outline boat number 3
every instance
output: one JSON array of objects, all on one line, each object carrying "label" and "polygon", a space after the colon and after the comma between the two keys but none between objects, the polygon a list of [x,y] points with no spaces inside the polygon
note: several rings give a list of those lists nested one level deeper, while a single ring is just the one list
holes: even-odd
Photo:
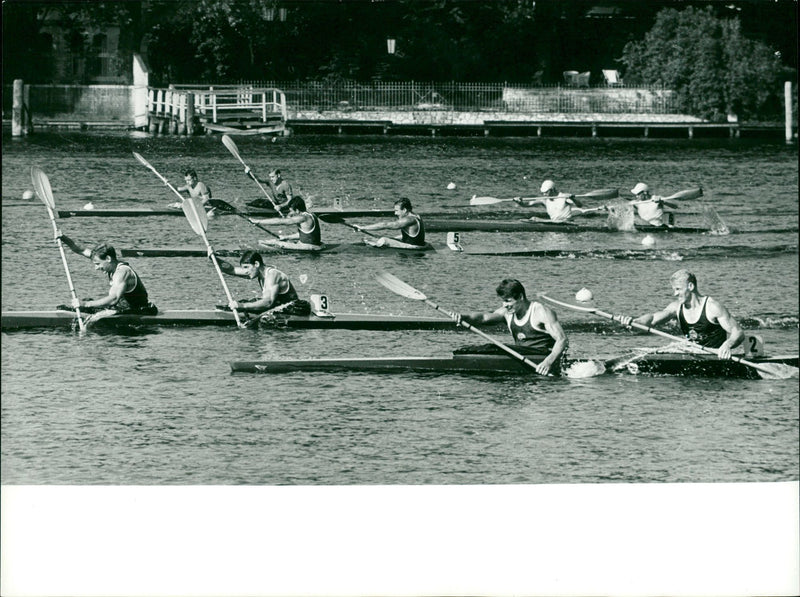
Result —
[{"label": "boat number 3", "polygon": [[309,297],[314,311],[329,311],[329,300],[327,296],[323,294],[313,294]]},{"label": "boat number 3", "polygon": [[746,334],[744,341],[745,357],[759,357],[764,355],[764,351],[763,340],[761,336],[753,334]]}]

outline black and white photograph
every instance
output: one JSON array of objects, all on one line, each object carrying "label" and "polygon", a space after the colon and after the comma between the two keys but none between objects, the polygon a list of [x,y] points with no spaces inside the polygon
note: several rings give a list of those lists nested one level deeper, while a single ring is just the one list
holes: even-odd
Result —
[{"label": "black and white photograph", "polygon": [[7,0],[3,1],[2,260],[2,398],[0,454],[0,593],[5,596],[351,596],[794,595],[800,593],[800,465],[797,0]]}]

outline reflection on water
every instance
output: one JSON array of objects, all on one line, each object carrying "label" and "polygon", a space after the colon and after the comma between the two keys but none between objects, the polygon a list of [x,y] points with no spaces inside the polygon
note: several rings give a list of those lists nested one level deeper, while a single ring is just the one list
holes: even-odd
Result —
[{"label": "reflection on water", "polygon": [[[797,480],[798,458],[797,382],[613,375],[570,379],[425,374],[303,373],[280,375],[230,375],[228,360],[356,356],[441,356],[477,340],[467,331],[360,332],[356,331],[133,328],[111,331],[98,327],[84,336],[57,330],[2,333],[2,474],[5,483],[92,484],[432,484]],[[720,298],[747,329],[759,332],[771,354],[798,352],[797,149],[777,144],[701,140],[571,139],[429,139],[386,137],[292,137],[268,144],[258,137],[236,140],[240,151],[259,176],[275,166],[318,207],[330,207],[335,197],[345,198],[345,207],[389,207],[397,197],[409,197],[419,213],[453,213],[456,218],[529,217],[519,207],[469,207],[472,194],[502,197],[534,194],[545,177],[571,193],[618,186],[623,197],[640,180],[662,195],[702,185],[705,198],[680,205],[677,224],[697,225],[710,205],[732,234],[656,234],[653,247],[643,247],[640,233],[462,232],[463,254],[446,251],[444,232],[429,237],[441,250],[415,255],[355,250],[315,256],[270,254],[269,260],[292,276],[301,295],[327,293],[333,312],[435,315],[428,306],[392,294],[373,281],[374,272],[387,269],[448,310],[471,311],[498,307],[494,288],[503,277],[520,278],[532,297],[541,292],[567,300],[583,287],[592,289],[597,305],[611,312],[637,314],[663,307],[672,299],[668,276],[680,266],[697,273],[701,292]],[[137,150],[174,184],[182,180],[182,168],[192,165],[217,197],[241,206],[261,193],[215,136],[193,138],[43,133],[3,146],[2,309],[52,309],[70,296],[45,209],[37,199],[22,201],[34,163],[48,173],[57,206],[65,208],[163,207],[175,197],[130,155]],[[204,258],[130,258],[160,309],[206,308],[227,301],[212,265]],[[59,227],[81,242],[108,240],[118,246],[196,246],[199,240],[182,217],[155,218],[62,218]],[[608,358],[664,343],[583,314],[558,312],[570,339],[570,356],[580,359]],[[209,221],[208,240],[219,247],[250,246],[264,235],[242,218],[220,217]],[[108,284],[86,259],[67,255],[79,296],[101,295]],[[355,243],[360,236],[346,226],[322,224],[326,243]],[[257,292],[251,282],[228,278],[233,295],[244,298]],[[468,253],[526,251],[516,256]]]}]

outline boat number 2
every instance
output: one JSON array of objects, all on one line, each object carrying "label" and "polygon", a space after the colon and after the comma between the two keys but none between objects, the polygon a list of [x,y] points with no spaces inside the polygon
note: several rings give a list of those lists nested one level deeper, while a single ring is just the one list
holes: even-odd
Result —
[{"label": "boat number 2", "polygon": [[761,336],[753,334],[746,334],[744,341],[745,356],[750,357],[758,357],[763,356],[764,351],[763,344],[763,340]]}]

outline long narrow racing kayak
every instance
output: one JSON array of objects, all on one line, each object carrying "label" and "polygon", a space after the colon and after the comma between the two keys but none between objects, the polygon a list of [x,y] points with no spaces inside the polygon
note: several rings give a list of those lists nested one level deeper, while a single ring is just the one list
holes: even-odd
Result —
[{"label": "long narrow racing kayak", "polygon": [[[536,373],[520,361],[502,354],[455,354],[444,357],[384,357],[243,361],[236,361],[229,363],[233,373],[281,373],[305,371],[366,371],[391,373],[404,372],[417,372],[499,374],[521,373],[536,377]],[[715,355],[676,353],[658,353],[644,355],[617,370],[612,366],[617,364],[616,359],[606,362],[609,371],[637,374],[649,374],[759,379],[758,371],[734,361],[721,361]],[[778,363],[798,366],[798,355],[752,359],[758,363]],[[542,357],[526,355],[535,362],[539,362]]]},{"label": "long narrow racing kayak", "polygon": [[[512,220],[472,219],[437,219],[433,218],[424,220],[425,226],[427,232],[472,231],[525,231],[548,232],[621,232],[616,228],[596,225],[580,224],[569,222],[562,223],[542,221],[535,221],[527,219]],[[635,225],[633,232],[658,233],[703,233],[710,232],[709,227],[667,226]]]},{"label": "long narrow racing kayak", "polygon": [[[385,246],[379,247],[372,246],[362,243],[325,243],[318,249],[295,249],[284,247],[259,245],[250,249],[265,253],[274,253],[316,255],[324,253],[361,252],[378,254],[401,253],[416,254],[436,251],[436,247],[429,243],[420,248],[410,249]],[[117,249],[120,258],[147,257],[207,257],[207,251],[205,247],[199,246],[195,247],[124,247]],[[215,254],[224,257],[238,257],[249,248],[222,247],[215,249]]]},{"label": "long narrow racing kayak", "polygon": [[[159,216],[183,216],[184,212],[178,208],[155,209],[151,208],[131,208],[121,209],[93,209],[59,210],[58,214],[60,218],[77,217],[136,217]],[[352,217],[391,217],[394,213],[392,209],[348,209],[320,208],[311,210],[322,220],[332,222]],[[258,208],[243,210],[239,213],[252,217],[278,217],[276,210]],[[222,215],[230,215],[226,212],[219,210],[215,213]]]},{"label": "long narrow racing kayak", "polygon": [[[339,313],[328,316],[301,316],[277,314],[270,324],[275,327],[315,329],[385,330],[421,329],[426,330],[457,329],[453,321],[440,317],[399,316],[371,314],[349,313]],[[98,319],[92,323],[92,327],[105,328],[140,326],[226,326],[237,329],[232,312],[219,310],[166,310],[155,315],[118,314]],[[2,331],[42,328],[71,328],[76,322],[74,313],[70,311],[53,310],[55,311],[2,311]]]}]

